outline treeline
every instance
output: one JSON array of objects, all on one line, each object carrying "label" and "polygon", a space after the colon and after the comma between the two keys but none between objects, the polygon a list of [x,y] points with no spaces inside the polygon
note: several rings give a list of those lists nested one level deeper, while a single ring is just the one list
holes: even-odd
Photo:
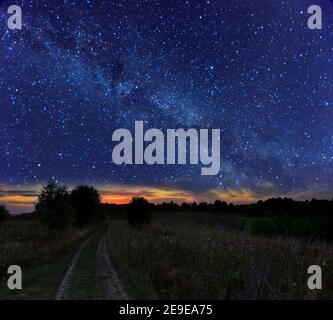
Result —
[{"label": "treeline", "polygon": [[100,196],[97,190],[91,186],[82,185],[75,187],[70,193],[66,186],[60,186],[53,182],[51,182],[43,187],[38,197],[38,201],[35,207],[35,214],[43,220],[47,224],[50,229],[65,229],[74,226],[80,227],[93,222],[103,219],[103,212],[100,205]]},{"label": "treeline", "polygon": [[271,217],[277,214],[289,213],[307,215],[315,214],[316,215],[333,213],[333,200],[320,200],[314,199],[310,201],[296,201],[290,198],[284,198],[278,197],[276,198],[271,198],[264,201],[261,200],[256,203],[236,205],[218,200],[213,203],[202,202],[198,203],[195,202],[178,204],[173,202],[165,202],[154,206],[155,210],[162,211],[182,211],[220,213],[226,213],[245,214],[249,216],[269,216]]},{"label": "treeline", "polygon": [[[205,212],[215,214],[242,215],[248,218],[247,228],[254,234],[268,237],[277,236],[290,236],[303,237],[309,239],[320,239],[329,241],[333,241],[333,200],[320,200],[314,199],[310,201],[296,201],[290,198],[271,198],[264,201],[258,201],[257,203],[237,205],[218,200],[213,203],[201,202],[186,203],[178,204],[171,201],[155,205],[151,204],[150,211],[173,212]],[[110,205],[110,211],[127,211],[127,205]]]},{"label": "treeline", "polygon": [[[218,200],[213,203],[199,202],[177,204],[171,201],[158,204],[152,204],[142,197],[135,197],[128,205],[101,204],[99,192],[94,187],[81,185],[70,191],[64,186],[60,186],[52,182],[43,187],[39,195],[34,214],[47,224],[50,229],[65,229],[72,226],[80,226],[105,219],[106,214],[110,215],[120,212],[126,213],[128,221],[131,226],[141,229],[150,223],[152,211],[171,212],[205,212],[215,214],[241,215],[248,218],[249,228],[252,233],[268,237],[275,236],[297,236],[309,239],[320,239],[333,241],[333,200],[326,200],[296,201],[290,198],[272,198],[252,204],[235,205]],[[9,213],[4,206],[0,206],[0,222],[9,218]]]},{"label": "treeline", "polygon": [[[0,205],[0,223],[9,220],[27,220],[36,219],[43,223],[51,231],[64,231],[74,227],[80,227],[95,224],[105,220],[106,216],[119,211],[120,206],[105,204],[101,203],[99,193],[93,186],[81,185],[77,186],[71,192],[65,185],[59,185],[54,182],[50,182],[43,187],[38,195],[38,200],[35,206],[35,211],[31,213],[16,216],[12,216],[5,206]],[[151,213],[155,206],[142,197],[134,197],[131,202],[122,208],[126,210],[128,223],[134,228],[140,230],[150,224],[151,220]]]},{"label": "treeline", "polygon": [[211,204],[205,202],[188,204],[184,203],[180,205],[173,203],[165,203],[156,206],[156,210],[169,211],[190,211],[207,212],[219,214],[245,214],[249,219],[250,229],[254,234],[266,236],[272,236],[279,235],[304,237],[308,239],[321,239],[331,241],[333,240],[333,200],[320,200],[314,199],[310,201],[296,201],[290,198],[282,198],[272,198],[252,204],[234,205],[218,200]]},{"label": "treeline", "polygon": [[70,192],[66,186],[58,185],[53,182],[51,182],[44,186],[43,186],[38,196],[38,200],[35,206],[35,212],[26,216],[26,218],[37,218],[51,230],[57,230],[61,231],[66,230],[72,227],[80,227],[104,219],[104,214],[100,202],[100,195],[96,189],[92,186],[80,185],[76,187]]}]

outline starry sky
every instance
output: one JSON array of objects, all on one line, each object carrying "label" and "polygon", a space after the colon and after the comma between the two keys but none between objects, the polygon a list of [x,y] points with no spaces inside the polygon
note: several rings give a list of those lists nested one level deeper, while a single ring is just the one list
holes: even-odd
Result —
[{"label": "starry sky", "polygon": [[[333,198],[333,0],[306,1],[302,0],[199,0],[106,0],[47,0],[15,1],[23,9],[23,29],[12,31],[6,27],[7,9],[11,2],[6,0],[0,3],[0,201],[15,212],[31,209],[40,185],[52,180],[71,186],[81,183],[93,184],[101,191],[103,201],[125,203],[133,195],[143,195],[155,202],[174,200],[179,202],[222,199],[236,203],[249,202],[273,196],[291,196],[296,199]],[[190,128],[219,128],[221,132],[221,171],[216,176],[201,176],[201,165],[145,165],[119,166],[112,163],[112,151],[115,144],[111,139],[113,131],[119,128],[133,129],[135,120],[144,120],[145,129]],[[323,30],[309,30],[307,26],[307,8],[314,2],[323,8]]]}]

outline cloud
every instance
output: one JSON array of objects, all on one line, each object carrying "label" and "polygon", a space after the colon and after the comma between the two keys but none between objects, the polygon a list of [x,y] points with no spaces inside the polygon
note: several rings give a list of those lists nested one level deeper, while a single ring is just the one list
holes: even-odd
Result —
[{"label": "cloud", "polygon": [[128,203],[133,197],[138,196],[142,196],[146,198],[152,202],[157,203],[165,201],[184,202],[189,202],[194,201],[195,197],[194,197],[193,193],[179,189],[159,187],[141,186],[115,186],[105,189],[100,189],[101,194],[103,202],[116,203]]},{"label": "cloud", "polygon": [[272,195],[257,193],[252,190],[244,188],[240,189],[215,190],[210,190],[210,198],[213,199],[217,199],[236,204],[238,204],[254,202],[268,198],[275,195],[271,194]]}]

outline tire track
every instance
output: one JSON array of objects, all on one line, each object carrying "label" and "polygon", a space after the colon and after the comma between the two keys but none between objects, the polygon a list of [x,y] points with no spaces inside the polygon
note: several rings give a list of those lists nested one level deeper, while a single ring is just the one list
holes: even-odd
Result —
[{"label": "tire track", "polygon": [[121,281],[111,262],[107,249],[107,232],[101,238],[99,242],[97,252],[97,256],[99,260],[101,276],[106,300],[129,300],[131,299]]},{"label": "tire track", "polygon": [[64,300],[68,299],[67,295],[66,294],[69,290],[71,287],[73,277],[75,270],[76,265],[78,261],[83,250],[90,241],[94,236],[95,234],[88,237],[76,252],[74,256],[72,258],[64,276],[63,277],[56,294],[55,300]]}]

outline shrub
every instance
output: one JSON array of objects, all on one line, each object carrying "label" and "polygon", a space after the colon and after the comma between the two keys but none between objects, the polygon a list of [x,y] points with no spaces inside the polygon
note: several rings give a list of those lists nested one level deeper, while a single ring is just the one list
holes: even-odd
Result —
[{"label": "shrub", "polygon": [[145,198],[141,197],[135,197],[137,198],[133,198],[131,202],[128,206],[127,218],[130,225],[130,226],[140,230],[141,229],[146,226],[150,224],[151,220],[151,210],[152,206]]},{"label": "shrub", "polygon": [[94,187],[90,186],[77,186],[72,192],[70,197],[72,205],[75,211],[76,215],[75,224],[81,226],[99,218],[101,218],[102,211],[100,207],[100,196],[98,192]]},{"label": "shrub", "polygon": [[277,234],[278,230],[274,220],[269,218],[264,217],[262,218],[257,218],[252,221],[251,220],[250,230],[253,234],[261,236],[271,237],[276,234]]},{"label": "shrub", "polygon": [[71,205],[69,195],[66,186],[59,186],[52,182],[47,185],[43,187],[39,196],[38,197],[38,202],[36,205],[36,211],[42,218],[47,224],[50,229],[65,229],[71,226],[73,222],[74,218],[74,211]]},{"label": "shrub", "polygon": [[8,210],[7,210],[5,206],[0,206],[0,222],[7,220],[10,216],[10,214]]}]

